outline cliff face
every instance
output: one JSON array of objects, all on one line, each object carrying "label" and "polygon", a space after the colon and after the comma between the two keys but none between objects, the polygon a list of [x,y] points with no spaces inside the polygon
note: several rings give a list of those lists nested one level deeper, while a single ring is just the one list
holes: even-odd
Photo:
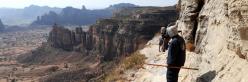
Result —
[{"label": "cliff face", "polygon": [[181,29],[183,37],[187,40],[188,44],[190,43],[194,44],[196,48],[195,51],[197,55],[187,60],[191,66],[199,66],[200,70],[197,72],[190,72],[191,76],[188,76],[187,79],[190,82],[196,81],[203,82],[207,82],[211,81],[216,82],[246,82],[248,77],[247,74],[243,74],[248,71],[246,68],[248,65],[247,60],[248,54],[248,38],[247,40],[248,35],[247,16],[248,15],[247,10],[247,0],[179,0],[178,3],[177,8],[180,12],[179,21],[178,19],[179,25],[179,29]]},{"label": "cliff face", "polygon": [[[188,0],[184,1],[180,0],[178,6],[179,11],[180,9],[180,16],[179,23],[180,21],[179,27],[183,30],[183,34],[185,38],[188,42],[193,42],[197,46],[197,50],[203,48],[202,44],[204,40],[209,39],[210,35],[216,37],[211,37],[226,43],[227,48],[240,54],[238,54],[241,58],[246,59],[248,49],[246,43],[247,45],[247,25],[244,23],[247,21],[246,12],[248,10],[244,9],[248,6],[242,4],[246,4],[246,0],[240,1],[234,1],[230,0],[220,1],[211,0],[207,1],[201,0]],[[214,4],[219,4],[218,6]],[[214,36],[217,35],[219,36]]]},{"label": "cliff face", "polygon": [[[116,14],[115,16],[110,19],[104,19],[97,21],[97,23],[91,26],[87,32],[85,32],[80,28],[78,28],[74,31],[70,31],[66,29],[57,27],[55,26],[51,32],[48,41],[52,46],[57,48],[61,48],[65,50],[70,50],[68,51],[74,50],[82,52],[86,54],[97,54],[95,53],[102,55],[103,59],[106,60],[112,60],[112,59],[127,55],[144,46],[145,43],[153,37],[155,33],[157,33],[160,29],[160,27],[165,26],[172,21],[174,21],[177,15],[175,9],[171,8],[136,8],[132,9],[125,9]],[[87,53],[89,52],[95,52],[93,53]],[[125,13],[125,12],[129,12],[130,13]],[[136,12],[139,11],[141,12]]]}]

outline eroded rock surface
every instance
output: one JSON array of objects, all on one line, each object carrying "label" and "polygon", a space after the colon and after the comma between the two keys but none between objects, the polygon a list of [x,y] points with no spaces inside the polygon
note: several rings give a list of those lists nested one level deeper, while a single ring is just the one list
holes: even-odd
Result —
[{"label": "eroded rock surface", "polygon": [[189,76],[187,78],[186,82],[207,82],[211,81],[216,82],[246,82],[248,75],[243,73],[248,71],[246,68],[248,66],[247,61],[248,43],[247,36],[248,38],[247,32],[248,33],[247,29],[248,27],[246,23],[248,14],[247,11],[248,5],[247,7],[248,0],[179,0],[178,4],[178,8],[180,12],[179,27],[183,32],[182,32],[185,39],[195,44],[196,48],[195,52],[198,53],[197,59],[199,60],[193,61],[186,60],[194,65],[198,65],[201,71],[197,72],[189,72]]}]

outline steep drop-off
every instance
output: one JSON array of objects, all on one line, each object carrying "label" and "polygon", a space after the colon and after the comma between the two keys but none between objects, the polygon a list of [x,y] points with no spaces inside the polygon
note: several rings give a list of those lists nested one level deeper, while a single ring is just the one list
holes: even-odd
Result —
[{"label": "steep drop-off", "polygon": [[[177,13],[174,6],[170,7],[145,7],[125,8],[114,14],[113,18],[98,20],[96,24],[91,25],[89,29],[86,31],[81,28],[77,28],[74,30],[69,30],[58,25],[54,25],[52,31],[49,33],[48,42],[43,44],[41,47],[35,50],[28,54],[23,55],[18,58],[19,62],[29,64],[47,64],[68,63],[75,64],[76,68],[74,71],[60,73],[53,75],[49,78],[44,79],[48,82],[62,82],[71,81],[76,82],[83,79],[87,81],[91,78],[95,77],[102,73],[95,70],[101,70],[104,72],[112,68],[114,66],[110,62],[115,62],[124,57],[129,55],[137,50],[142,48],[145,46],[146,42],[153,38],[156,33],[160,30],[160,27],[165,26],[171,22],[174,22],[178,14]],[[88,77],[77,78],[77,81],[73,80],[73,78],[68,77],[76,77],[81,74],[82,75],[88,75],[93,77],[86,78]],[[88,71],[89,66],[91,71],[96,71],[97,73],[94,72],[90,73],[78,70],[79,69],[85,70],[85,67]],[[62,80],[62,77],[68,79],[66,80]],[[103,69],[100,68],[103,67]]]}]

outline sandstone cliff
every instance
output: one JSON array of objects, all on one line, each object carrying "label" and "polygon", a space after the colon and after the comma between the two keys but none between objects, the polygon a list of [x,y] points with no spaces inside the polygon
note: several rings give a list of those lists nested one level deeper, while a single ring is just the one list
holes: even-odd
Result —
[{"label": "sandstone cliff", "polygon": [[[248,10],[244,9],[248,6],[242,4],[246,4],[247,1],[243,0],[242,1],[228,0],[221,1],[213,0],[186,0],[184,1],[180,0],[177,6],[180,12],[179,27],[182,31],[183,29],[183,34],[185,38],[189,42],[193,42],[197,48],[196,48],[199,53],[204,51],[204,49],[205,45],[210,44],[209,41],[205,41],[208,40],[213,40],[216,45],[216,41],[220,41],[223,45],[220,46],[224,46],[230,50],[236,52],[239,57],[245,59],[246,59],[247,55],[247,46],[244,44],[247,44],[247,28],[246,30],[247,25],[245,23],[247,20],[246,15],[246,11]],[[215,5],[215,4],[219,4],[220,5]]]},{"label": "sandstone cliff", "polygon": [[194,57],[198,59],[195,61],[191,61],[193,65],[199,66],[200,70],[199,72],[192,72],[193,76],[189,76],[190,80],[188,81],[210,82],[208,81],[221,82],[246,82],[248,75],[243,73],[248,71],[246,68],[248,65],[247,59],[248,45],[247,37],[248,29],[247,31],[248,26],[244,23],[247,22],[247,0],[179,0],[177,8],[180,12],[179,27],[183,32],[184,37],[189,41],[187,42],[193,42],[196,47],[195,53],[199,53]]}]

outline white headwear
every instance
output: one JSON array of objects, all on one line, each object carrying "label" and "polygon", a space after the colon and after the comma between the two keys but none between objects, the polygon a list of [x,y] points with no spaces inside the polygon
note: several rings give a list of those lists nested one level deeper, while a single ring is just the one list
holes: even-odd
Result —
[{"label": "white headwear", "polygon": [[178,30],[177,25],[176,23],[175,25],[167,27],[167,32],[170,37],[176,36],[178,34]]}]

